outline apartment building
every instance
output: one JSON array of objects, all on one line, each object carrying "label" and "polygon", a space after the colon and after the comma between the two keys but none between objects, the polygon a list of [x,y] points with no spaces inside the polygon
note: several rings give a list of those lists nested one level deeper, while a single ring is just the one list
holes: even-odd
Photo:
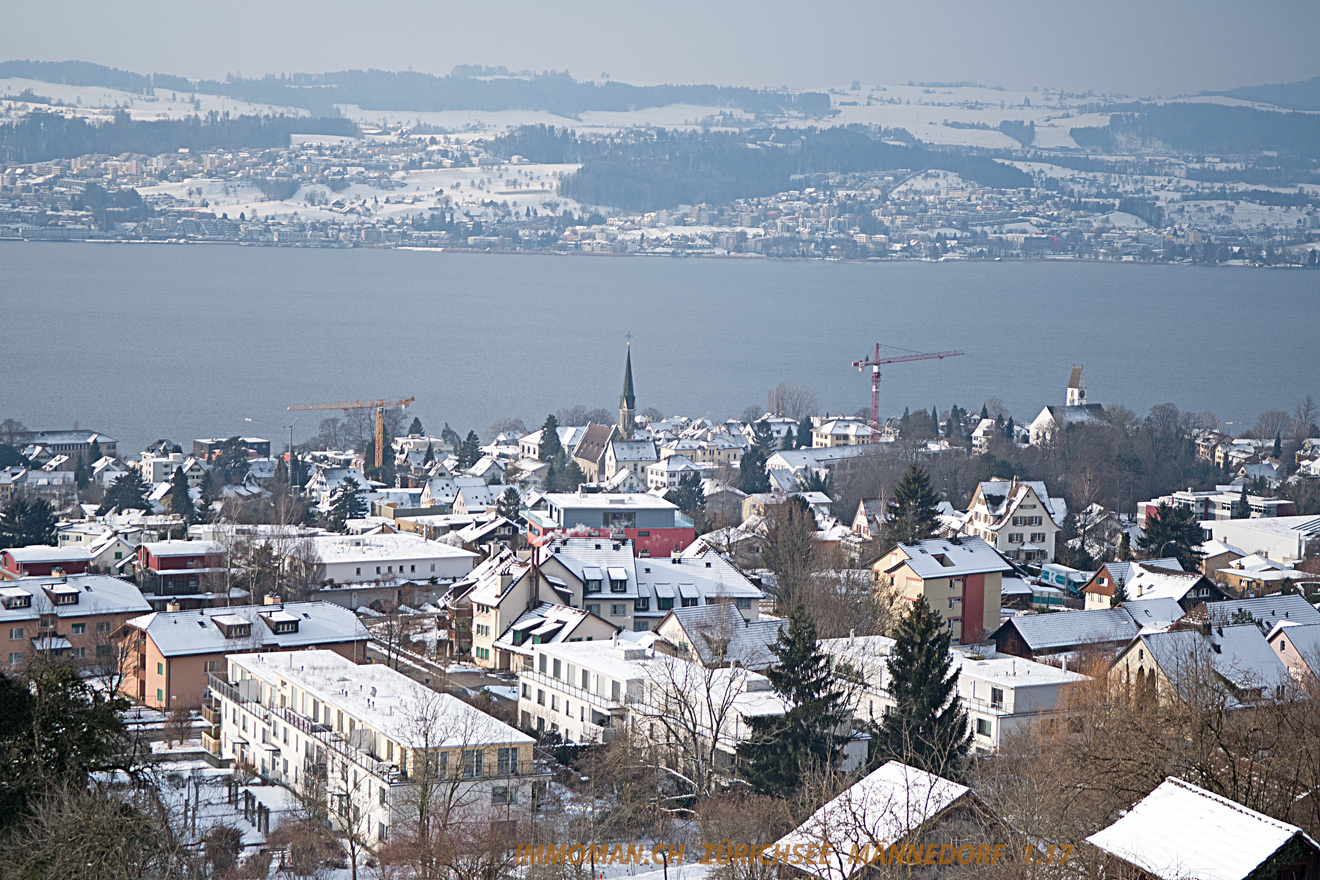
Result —
[{"label": "apartment building", "polygon": [[0,551],[0,580],[11,580],[30,577],[46,577],[62,575],[78,575],[87,573],[91,560],[91,555],[87,549],[76,547],[58,547],[42,545],[33,545],[25,547],[11,548]]},{"label": "apartment building", "polygon": [[200,609],[146,614],[126,620],[120,638],[124,660],[122,694],[150,708],[165,709],[178,705],[196,706],[203,700],[208,674],[223,671],[225,656],[246,652],[269,652],[317,648],[331,650],[354,662],[365,662],[370,633],[351,611],[325,601]]},{"label": "apartment building", "polygon": [[[1024,727],[1040,716],[1054,711],[1063,688],[1069,684],[1086,680],[1088,676],[1022,658],[998,655],[991,651],[975,654],[954,649],[950,655],[958,675],[958,695],[967,713],[974,751],[998,752],[1005,736]],[[864,636],[821,640],[820,646],[842,678],[854,716],[879,723],[887,710],[896,705],[889,693],[888,662],[894,648],[894,639],[882,636]]]},{"label": "apartment building", "polygon": [[217,592],[211,587],[223,587],[228,568],[225,563],[227,554],[223,545],[215,541],[195,541],[167,540],[141,543],[137,549],[137,569],[139,583],[155,608],[163,609],[172,603],[184,607],[195,607],[229,600],[222,589]]},{"label": "apartment building", "polygon": [[451,581],[462,577],[472,570],[477,554],[448,544],[427,540],[416,534],[395,533],[362,535],[323,535],[308,539],[324,572],[323,577],[328,582],[341,585],[374,582],[406,582]]},{"label": "apartment building", "polygon": [[544,778],[533,768],[533,738],[450,695],[436,692],[381,664],[359,665],[331,650],[305,650],[296,652],[242,654],[227,657],[223,670],[210,675],[205,719],[213,726],[202,735],[205,747],[220,758],[250,767],[262,776],[304,794],[325,791],[331,817],[340,832],[352,831],[374,847],[389,840],[393,829],[416,820],[422,806],[449,822],[482,821],[517,822],[534,802],[535,788]]},{"label": "apartment building", "polygon": [[934,539],[908,544],[898,544],[873,564],[876,587],[883,591],[893,590],[898,597],[911,601],[923,598],[948,626],[954,644],[972,644],[980,642],[999,626],[1002,597],[1002,577],[1014,569],[994,548],[979,537],[955,539]]},{"label": "apartment building", "polygon": [[38,577],[7,581],[0,590],[0,638],[7,638],[0,650],[6,655],[9,666],[17,666],[38,655],[70,658],[78,666],[100,666],[109,671],[118,667],[115,634],[127,620],[149,610],[150,606],[134,584],[109,576],[84,574],[64,577]]},{"label": "apartment building", "polygon": [[638,555],[665,556],[683,549],[696,538],[693,521],[681,513],[675,504],[655,496],[641,493],[553,493],[543,496],[544,508],[524,511],[531,539],[540,539],[555,531],[582,530],[592,537],[614,538],[615,534],[629,540]]}]

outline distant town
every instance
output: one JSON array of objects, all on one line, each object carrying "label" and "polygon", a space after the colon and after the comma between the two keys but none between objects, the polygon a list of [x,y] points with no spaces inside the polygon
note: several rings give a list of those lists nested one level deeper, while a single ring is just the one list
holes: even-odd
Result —
[{"label": "distant town", "polygon": [[[12,75],[0,83],[0,239],[223,243],[308,247],[400,247],[565,253],[748,256],[861,260],[1046,258],[1215,264],[1316,266],[1320,252],[1320,208],[1309,115],[1263,102],[1227,97],[1143,105],[1113,97],[1044,92],[1013,93],[972,85],[853,86],[810,95],[765,94],[754,113],[736,106],[645,106],[627,112],[583,111],[574,114],[343,109],[347,116],[310,119],[306,111],[203,94],[142,83],[142,91],[71,86]],[[57,119],[86,150],[50,150]],[[511,87],[540,84],[512,75]]]}]

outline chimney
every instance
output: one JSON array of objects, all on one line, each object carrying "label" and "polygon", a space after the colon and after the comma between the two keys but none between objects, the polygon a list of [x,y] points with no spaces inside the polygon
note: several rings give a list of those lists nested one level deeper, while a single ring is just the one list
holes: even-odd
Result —
[{"label": "chimney", "polygon": [[165,608],[166,612],[178,612],[182,609],[180,603],[176,600],[172,600],[166,604]]},{"label": "chimney", "polygon": [[53,566],[51,572],[51,577],[62,581],[66,579],[66,574],[63,568],[59,566]]},{"label": "chimney", "polygon": [[264,597],[263,604],[268,606],[273,605],[278,605],[282,604],[280,598],[272,594],[268,594]]}]

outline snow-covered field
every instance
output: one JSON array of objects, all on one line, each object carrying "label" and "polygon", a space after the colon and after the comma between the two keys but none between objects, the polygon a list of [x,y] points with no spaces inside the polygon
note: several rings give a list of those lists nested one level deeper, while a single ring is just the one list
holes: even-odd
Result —
[{"label": "snow-covered field", "polygon": [[[213,111],[235,115],[272,115],[309,116],[304,109],[252,103],[214,95],[186,93],[157,88],[152,96],[95,86],[73,86],[20,78],[0,78],[0,103],[13,110],[14,97],[26,91],[68,106],[54,109],[77,115],[94,116],[97,110],[125,109],[134,120],[177,119]],[[27,104],[29,108],[45,109],[44,105]]]},{"label": "snow-covered field", "polygon": [[343,219],[347,216],[382,219],[423,215],[446,207],[479,220],[499,212],[489,202],[522,212],[529,208],[541,212],[582,211],[581,205],[556,193],[559,175],[576,171],[577,165],[524,164],[396,172],[390,180],[399,186],[390,187],[356,182],[338,193],[319,183],[303,186],[289,199],[280,201],[268,200],[254,185],[199,177],[139,188],[140,195],[149,202],[171,198],[199,206],[203,198],[207,203],[206,210],[237,220],[241,214],[251,220],[254,216],[311,220]]}]

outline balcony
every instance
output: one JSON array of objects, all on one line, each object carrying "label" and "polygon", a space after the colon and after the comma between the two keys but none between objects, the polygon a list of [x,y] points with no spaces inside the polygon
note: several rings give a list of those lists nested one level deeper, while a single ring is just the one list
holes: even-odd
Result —
[{"label": "balcony", "polygon": [[240,694],[238,689],[228,682],[211,673],[208,673],[208,687],[215,694],[236,703],[255,702],[245,698]]},{"label": "balcony", "polygon": [[619,700],[613,700],[575,686],[569,683],[552,677],[547,674],[532,670],[523,670],[520,676],[577,700],[600,708],[608,712],[616,712],[623,711],[625,703],[629,701],[624,692]]},{"label": "balcony", "polygon": [[204,703],[201,710],[201,714],[204,721],[210,726],[215,727],[221,723],[221,717],[222,711],[220,707],[211,703]]},{"label": "balcony", "polygon": [[210,733],[203,731],[201,735],[202,746],[204,750],[213,755],[219,757],[221,752],[221,743],[219,737]]}]

